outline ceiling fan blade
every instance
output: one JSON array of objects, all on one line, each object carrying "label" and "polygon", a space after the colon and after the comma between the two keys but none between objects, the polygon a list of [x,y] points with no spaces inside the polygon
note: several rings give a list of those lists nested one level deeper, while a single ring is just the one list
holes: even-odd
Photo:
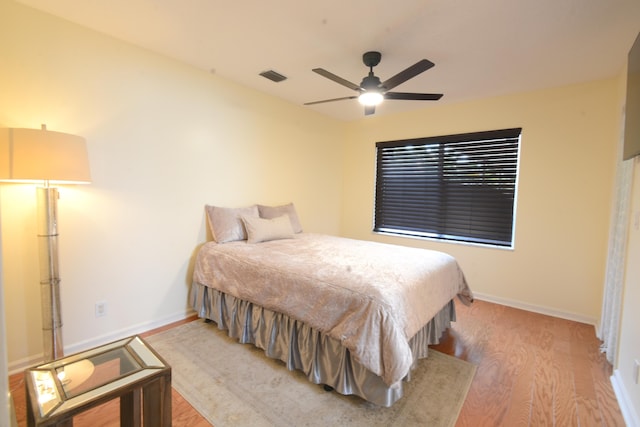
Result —
[{"label": "ceiling fan blade", "polygon": [[355,99],[359,96],[347,96],[349,97],[345,97],[330,99],[324,100],[305,103],[303,104],[306,105],[312,105],[317,104],[330,102],[344,100],[351,99]]},{"label": "ceiling fan blade", "polygon": [[375,113],[375,106],[365,106],[365,110],[364,111],[365,115],[371,115]]},{"label": "ceiling fan blade", "polygon": [[361,87],[336,75],[321,68],[316,68],[312,70],[312,71],[337,83],[349,88],[353,90],[359,91]]},{"label": "ceiling fan blade", "polygon": [[442,94],[416,93],[392,92],[387,92],[383,95],[385,99],[396,100],[422,100],[433,101],[438,100],[444,95]]},{"label": "ceiling fan blade", "polygon": [[382,83],[381,86],[385,88],[385,90],[390,90],[404,82],[429,69],[436,65],[429,60],[423,59],[422,60],[404,70]]}]

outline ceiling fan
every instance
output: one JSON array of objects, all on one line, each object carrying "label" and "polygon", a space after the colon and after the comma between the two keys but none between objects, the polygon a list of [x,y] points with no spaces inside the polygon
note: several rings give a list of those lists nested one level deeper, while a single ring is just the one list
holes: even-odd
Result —
[{"label": "ceiling fan", "polygon": [[430,60],[423,59],[392,77],[383,82],[373,73],[373,67],[379,64],[381,57],[381,52],[371,51],[363,54],[363,63],[370,69],[369,73],[362,81],[360,85],[352,83],[332,73],[321,68],[316,68],[312,70],[318,74],[359,93],[358,95],[330,99],[305,103],[304,105],[311,105],[342,100],[358,98],[360,103],[364,105],[365,109],[365,115],[370,115],[375,113],[375,108],[383,99],[398,100],[421,100],[432,101],[439,100],[444,94],[417,93],[395,92],[388,91],[434,66]]}]

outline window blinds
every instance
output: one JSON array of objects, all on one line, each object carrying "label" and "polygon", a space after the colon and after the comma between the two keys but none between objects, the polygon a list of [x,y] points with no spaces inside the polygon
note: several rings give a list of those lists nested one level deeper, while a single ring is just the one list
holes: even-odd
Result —
[{"label": "window blinds", "polygon": [[377,158],[374,231],[444,239],[512,247],[519,146],[521,128],[492,131],[376,143]]}]

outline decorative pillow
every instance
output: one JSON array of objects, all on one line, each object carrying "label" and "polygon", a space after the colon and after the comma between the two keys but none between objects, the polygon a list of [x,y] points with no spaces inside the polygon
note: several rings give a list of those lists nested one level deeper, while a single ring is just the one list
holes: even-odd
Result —
[{"label": "decorative pillow", "polygon": [[241,217],[243,216],[259,218],[259,213],[257,205],[241,208],[228,208],[206,205],[205,207],[208,221],[214,240],[218,243],[222,243],[247,239],[247,235]]},{"label": "decorative pillow", "polygon": [[291,223],[292,228],[295,233],[299,233],[303,231],[303,230],[293,203],[288,204],[279,206],[272,206],[258,205],[259,215],[261,218],[270,219],[282,216],[283,215],[288,215]]},{"label": "decorative pillow", "polygon": [[283,215],[277,218],[267,219],[251,216],[244,216],[242,217],[247,233],[248,239],[248,243],[258,243],[272,240],[294,238],[294,233],[288,215]]}]

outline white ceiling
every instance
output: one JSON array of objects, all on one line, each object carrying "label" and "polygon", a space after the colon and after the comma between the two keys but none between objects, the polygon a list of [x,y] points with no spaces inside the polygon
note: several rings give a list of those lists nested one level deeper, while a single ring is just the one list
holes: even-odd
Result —
[{"label": "white ceiling", "polygon": [[[306,102],[353,95],[351,90],[316,74],[310,69],[321,67],[358,85],[368,71],[361,59],[363,52],[374,50],[382,52],[382,61],[373,71],[383,81],[423,58],[436,63],[435,67],[396,87],[393,91],[445,93],[440,104],[552,87],[612,77],[624,67],[627,53],[640,29],[640,0],[235,0],[17,0],[22,3],[176,59],[242,84],[301,105]],[[363,118],[363,109],[355,99],[303,107],[344,120]],[[377,108],[377,115],[425,107],[434,101],[389,101]],[[271,82],[257,74],[270,68],[289,78],[281,83]]]}]

